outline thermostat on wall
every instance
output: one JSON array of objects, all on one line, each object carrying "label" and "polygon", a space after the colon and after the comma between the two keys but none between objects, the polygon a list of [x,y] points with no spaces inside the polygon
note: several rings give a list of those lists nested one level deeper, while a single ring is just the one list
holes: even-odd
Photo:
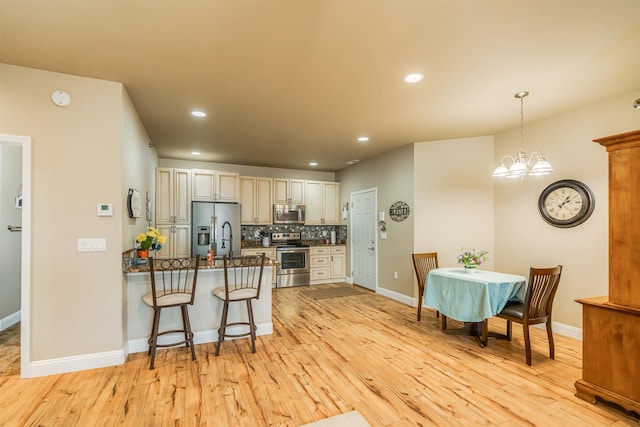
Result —
[{"label": "thermostat on wall", "polygon": [[97,216],[113,216],[113,205],[111,204],[97,204]]}]

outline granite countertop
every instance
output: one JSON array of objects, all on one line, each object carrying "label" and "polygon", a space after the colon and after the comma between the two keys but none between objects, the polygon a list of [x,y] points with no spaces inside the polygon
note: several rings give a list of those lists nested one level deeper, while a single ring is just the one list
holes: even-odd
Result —
[{"label": "granite countertop", "polygon": [[[140,273],[149,272],[149,266],[148,261],[142,264],[134,265],[130,266],[123,269],[123,273]],[[201,260],[199,267],[199,271],[206,270],[214,270],[223,268],[222,259],[215,259],[212,265],[209,265],[206,260]],[[265,262],[265,266],[275,266],[279,264],[276,260],[272,260],[267,258]]]}]

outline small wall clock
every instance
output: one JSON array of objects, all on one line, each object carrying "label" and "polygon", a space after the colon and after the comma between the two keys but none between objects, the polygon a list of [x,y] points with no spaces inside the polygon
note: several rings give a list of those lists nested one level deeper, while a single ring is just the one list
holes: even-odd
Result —
[{"label": "small wall clock", "polygon": [[586,221],[591,215],[595,206],[595,199],[593,194],[587,185],[579,181],[567,179],[555,182],[546,187],[540,195],[538,202],[539,211],[543,219],[552,226],[563,228],[567,228],[574,227]]}]

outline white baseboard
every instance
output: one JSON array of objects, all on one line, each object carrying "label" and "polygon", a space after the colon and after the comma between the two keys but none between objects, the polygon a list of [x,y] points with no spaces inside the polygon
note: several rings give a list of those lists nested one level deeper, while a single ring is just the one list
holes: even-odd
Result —
[{"label": "white baseboard", "polygon": [[125,362],[124,350],[115,350],[115,351],[67,357],[31,362],[26,372],[22,368],[21,373],[21,378],[31,378],[78,371],[120,365]]},{"label": "white baseboard", "polygon": [[20,310],[16,312],[5,317],[1,319],[0,320],[0,331],[2,331],[10,327],[19,322],[20,322],[21,318],[21,312]]},{"label": "white baseboard", "polygon": [[[21,378],[31,378],[78,371],[119,365],[124,364],[126,357],[129,353],[144,352],[148,351],[147,338],[128,341],[125,349],[93,354],[83,355],[38,361],[31,363],[26,371],[23,369],[21,372]],[[194,343],[198,344],[217,341],[217,331],[211,330],[194,333]],[[257,324],[257,335],[267,335],[273,333],[273,323]],[[235,326],[228,329],[230,333],[235,334],[243,333],[247,329],[240,326]],[[170,340],[172,335],[167,335],[164,339]]]},{"label": "white baseboard", "polygon": [[[148,350],[148,338],[143,338],[141,339],[135,339],[127,341],[126,352],[127,355],[132,353],[147,352]],[[218,338],[217,330],[207,330],[207,331],[194,332],[194,344],[201,344],[213,342],[217,342]],[[258,336],[265,335],[273,334],[273,325],[270,321],[269,323],[257,324],[257,329],[256,333]],[[159,338],[159,343],[165,343],[180,340],[180,333],[170,334]],[[241,334],[247,332],[247,327],[239,326],[234,326],[227,329],[228,333],[233,334]]]},{"label": "white baseboard", "polygon": [[[580,340],[582,340],[582,328],[580,328],[552,321],[552,327],[554,334],[562,335],[568,337]],[[402,294],[398,294],[395,292],[387,290],[383,290],[383,293],[379,287],[378,293],[385,296],[416,308],[418,299],[414,297],[408,297]],[[546,328],[544,324],[532,325],[538,328],[544,329]],[[427,307],[423,305],[423,309]]]}]

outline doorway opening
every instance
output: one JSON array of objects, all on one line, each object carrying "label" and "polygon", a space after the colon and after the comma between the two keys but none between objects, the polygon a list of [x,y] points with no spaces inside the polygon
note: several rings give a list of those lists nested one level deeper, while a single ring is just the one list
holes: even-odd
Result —
[{"label": "doorway opening", "polygon": [[[24,136],[8,135],[0,134],[0,148],[7,148],[7,153],[12,152],[11,147],[21,147],[21,177],[20,190],[16,190],[14,209],[20,209],[20,225],[14,224],[6,225],[7,229],[2,231],[20,235],[19,242],[20,259],[19,278],[19,294],[20,298],[19,311],[0,318],[7,319],[5,323],[19,323],[20,334],[20,376],[24,378],[31,376],[29,371],[30,363],[30,276],[31,198],[31,138]],[[0,174],[4,174],[1,179],[5,180],[4,171],[0,170]]]}]

